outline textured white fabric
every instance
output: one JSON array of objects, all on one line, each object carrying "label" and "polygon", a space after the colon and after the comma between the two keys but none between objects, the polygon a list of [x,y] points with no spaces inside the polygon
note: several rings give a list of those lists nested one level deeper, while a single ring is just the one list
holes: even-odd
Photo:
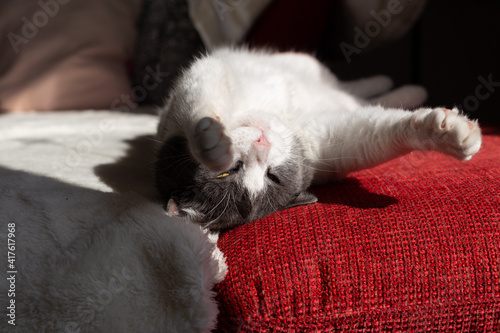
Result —
[{"label": "textured white fabric", "polygon": [[[0,307],[2,311],[0,331],[33,332],[41,331],[60,332],[208,332],[215,325],[217,310],[212,287],[223,279],[226,269],[223,257],[212,240],[194,224],[166,216],[162,206],[136,192],[154,195],[148,178],[140,176],[142,161],[129,154],[138,138],[156,133],[156,116],[105,112],[60,112],[56,113],[1,115],[0,120],[0,240],[2,268],[8,266],[7,252],[8,224],[16,225],[11,239],[15,241],[13,269],[15,280],[14,295],[6,293],[12,285],[4,268],[0,277]],[[15,326],[9,325],[8,306],[15,300]],[[112,189],[124,189],[130,193],[118,193]],[[122,167],[130,172],[117,172]]]}]

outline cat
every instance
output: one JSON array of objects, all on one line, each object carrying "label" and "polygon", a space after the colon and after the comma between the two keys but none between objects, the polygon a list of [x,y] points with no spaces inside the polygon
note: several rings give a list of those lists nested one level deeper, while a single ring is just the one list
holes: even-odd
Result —
[{"label": "cat", "polygon": [[462,160],[469,160],[481,147],[481,131],[476,121],[471,121],[456,109],[436,108],[418,108],[413,112],[397,107],[402,104],[409,108],[423,103],[426,97],[423,88],[407,86],[387,93],[393,85],[388,77],[380,76],[349,82],[341,82],[323,65],[310,55],[292,52],[279,53],[241,48],[221,48],[205,56],[200,56],[178,79],[166,104],[160,112],[158,139],[161,143],[156,164],[157,185],[166,202],[166,209],[169,214],[189,219],[213,231],[234,227],[260,218],[282,209],[317,202],[316,197],[307,191],[311,184],[317,184],[344,177],[350,172],[372,167],[415,150],[435,150]]}]

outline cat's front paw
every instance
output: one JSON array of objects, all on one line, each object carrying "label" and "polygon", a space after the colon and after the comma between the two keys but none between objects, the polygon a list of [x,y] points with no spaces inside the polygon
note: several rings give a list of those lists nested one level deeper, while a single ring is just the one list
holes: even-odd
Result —
[{"label": "cat's front paw", "polygon": [[414,112],[412,119],[412,127],[417,130],[420,141],[424,144],[425,148],[436,150],[455,157],[460,160],[469,160],[474,154],[478,152],[481,146],[481,132],[477,122],[470,121],[467,117],[460,115],[457,109],[434,108],[436,109],[421,109]]},{"label": "cat's front paw", "polygon": [[233,161],[233,154],[231,148],[231,140],[224,132],[224,128],[221,123],[214,119],[209,117],[205,117],[198,121],[194,130],[194,139],[195,151],[199,160],[211,170],[215,172],[221,172],[230,169]]}]

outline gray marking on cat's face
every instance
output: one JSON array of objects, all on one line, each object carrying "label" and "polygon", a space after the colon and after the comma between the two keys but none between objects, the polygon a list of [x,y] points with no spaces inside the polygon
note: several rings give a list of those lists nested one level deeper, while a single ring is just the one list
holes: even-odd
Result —
[{"label": "gray marking on cat's face", "polygon": [[[308,166],[306,160],[294,158],[290,159],[275,167],[268,169],[266,176],[264,189],[257,194],[251,195],[243,184],[243,178],[245,171],[245,164],[240,161],[236,162],[231,170],[222,174],[215,173],[197,162],[190,154],[186,139],[182,137],[174,137],[164,143],[159,153],[156,168],[157,187],[167,203],[167,209],[181,217],[187,217],[192,221],[212,230],[220,230],[247,223],[268,215],[279,210],[294,206],[313,203],[317,198],[305,191],[312,181],[312,171]],[[300,144],[296,140],[293,157],[302,155]]]}]

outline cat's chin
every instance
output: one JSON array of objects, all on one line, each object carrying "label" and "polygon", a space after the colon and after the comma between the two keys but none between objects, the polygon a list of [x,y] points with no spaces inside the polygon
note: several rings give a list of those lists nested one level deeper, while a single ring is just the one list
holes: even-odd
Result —
[{"label": "cat's chin", "polygon": [[242,127],[252,127],[261,130],[262,132],[266,131],[270,129],[270,127],[269,123],[259,118],[252,118],[252,119],[243,123]]}]

